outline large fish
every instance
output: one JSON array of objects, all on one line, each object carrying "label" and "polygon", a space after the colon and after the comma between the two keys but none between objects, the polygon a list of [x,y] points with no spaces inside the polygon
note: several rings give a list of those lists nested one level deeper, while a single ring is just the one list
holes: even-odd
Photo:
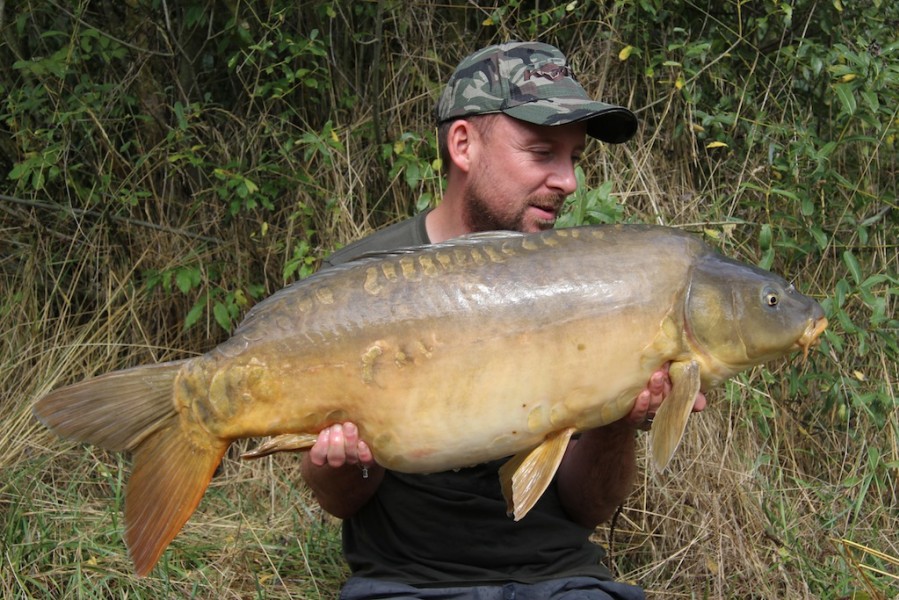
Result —
[{"label": "large fish", "polygon": [[348,420],[355,422],[380,465],[402,472],[435,472],[514,455],[499,473],[514,518],[523,518],[549,484],[573,433],[610,423],[627,415],[651,374],[669,361],[673,390],[655,418],[651,443],[654,462],[664,468],[680,440],[697,390],[708,389],[740,371],[801,348],[807,353],[827,324],[821,307],[776,275],[718,255],[694,236],[672,229],[648,226],[604,226],[551,231],[537,234],[490,233],[359,260],[293,284],[255,306],[231,338],[201,357],[113,372],[53,391],[35,404],[34,414],[58,435],[135,455],[125,503],[126,542],[138,573],[147,574],[197,506],[228,445],[235,439],[280,434],[258,453],[310,447],[320,429]]}]

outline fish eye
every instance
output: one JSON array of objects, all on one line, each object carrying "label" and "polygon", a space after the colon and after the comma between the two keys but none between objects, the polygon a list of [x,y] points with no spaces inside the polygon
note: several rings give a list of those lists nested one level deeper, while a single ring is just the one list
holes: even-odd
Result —
[{"label": "fish eye", "polygon": [[765,302],[768,307],[773,307],[777,306],[779,302],[779,298],[777,294],[773,292],[768,292],[765,296]]}]

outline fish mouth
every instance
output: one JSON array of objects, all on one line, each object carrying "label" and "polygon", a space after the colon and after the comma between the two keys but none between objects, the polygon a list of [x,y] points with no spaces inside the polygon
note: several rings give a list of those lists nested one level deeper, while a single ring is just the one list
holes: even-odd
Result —
[{"label": "fish mouth", "polygon": [[803,349],[803,361],[807,360],[807,358],[810,348],[816,346],[820,343],[820,336],[826,328],[828,324],[828,319],[824,316],[810,320],[806,328],[801,337],[797,340],[796,345]]}]

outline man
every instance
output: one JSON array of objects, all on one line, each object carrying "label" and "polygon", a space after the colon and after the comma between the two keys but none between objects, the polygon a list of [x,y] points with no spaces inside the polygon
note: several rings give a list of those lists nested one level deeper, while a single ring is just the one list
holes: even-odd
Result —
[{"label": "man", "polygon": [[[635,470],[635,440],[637,429],[647,428],[670,386],[665,370],[655,373],[626,419],[585,433],[571,442],[554,481],[532,511],[518,523],[508,517],[496,473],[503,460],[464,469],[428,475],[400,474],[380,468],[354,423],[337,424],[323,431],[302,462],[302,474],[324,510],[343,519],[344,552],[354,574],[340,594],[344,600],[379,598],[535,598],[644,598],[641,589],[614,581],[601,563],[602,551],[588,540],[596,525],[610,518],[632,489]],[[480,50],[459,63],[438,103],[439,146],[448,181],[445,195],[438,207],[381,231],[334,254],[326,263],[333,266],[372,251],[441,242],[468,233],[499,229],[534,232],[552,227],[566,197],[576,189],[574,167],[584,150],[587,135],[615,144],[629,140],[637,129],[636,117],[627,109],[591,100],[574,78],[565,58],[555,47],[537,43],[509,43]],[[693,410],[702,410],[706,401],[700,394]]]}]

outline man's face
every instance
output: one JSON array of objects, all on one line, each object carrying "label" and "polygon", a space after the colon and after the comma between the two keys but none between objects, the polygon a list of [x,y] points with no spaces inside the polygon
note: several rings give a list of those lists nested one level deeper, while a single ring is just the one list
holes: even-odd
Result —
[{"label": "man's face", "polygon": [[585,147],[586,125],[578,123],[556,126],[538,126],[499,114],[484,136],[477,132],[474,143],[478,144],[478,159],[472,163],[465,195],[463,220],[470,231],[511,230],[526,232],[535,232],[552,228],[566,197],[576,190],[575,165]]}]

